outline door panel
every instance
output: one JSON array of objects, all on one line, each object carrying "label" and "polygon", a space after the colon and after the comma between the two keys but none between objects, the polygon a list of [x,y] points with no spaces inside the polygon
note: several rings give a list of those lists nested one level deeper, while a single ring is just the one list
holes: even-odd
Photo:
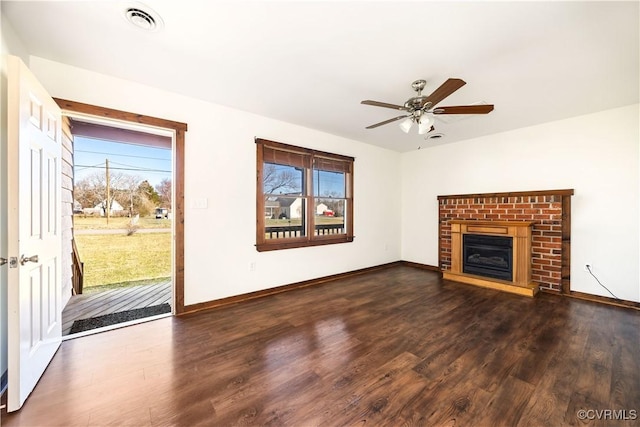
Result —
[{"label": "door panel", "polygon": [[61,238],[60,234],[61,214],[60,186],[61,168],[60,109],[19,58],[10,56],[8,60],[8,141],[7,149],[8,215],[8,250],[10,255],[17,258],[8,272],[8,411],[19,409],[33,389],[61,343]]}]

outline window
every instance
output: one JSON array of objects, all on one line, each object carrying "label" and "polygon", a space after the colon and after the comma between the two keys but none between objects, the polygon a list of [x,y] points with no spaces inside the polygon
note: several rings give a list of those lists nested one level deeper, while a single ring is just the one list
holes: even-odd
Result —
[{"label": "window", "polygon": [[256,246],[258,251],[263,251],[348,242],[353,241],[353,158],[284,144],[256,138],[257,154],[257,221]]}]

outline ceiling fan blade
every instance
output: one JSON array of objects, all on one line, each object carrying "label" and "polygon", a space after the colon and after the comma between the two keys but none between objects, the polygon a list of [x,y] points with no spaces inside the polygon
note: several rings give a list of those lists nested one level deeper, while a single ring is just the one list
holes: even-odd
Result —
[{"label": "ceiling fan blade", "polygon": [[494,109],[494,105],[488,105],[484,104],[482,105],[453,106],[443,107],[437,107],[432,110],[433,114],[486,114],[490,112]]},{"label": "ceiling fan blade", "polygon": [[407,110],[407,108],[403,106],[399,105],[381,102],[370,100],[365,100],[360,102],[362,103],[360,104],[389,108],[399,110]]},{"label": "ceiling fan blade", "polygon": [[434,106],[457,90],[466,84],[466,82],[460,79],[454,78],[450,78],[446,81],[425,99],[425,103],[430,102],[432,107]]},{"label": "ceiling fan blade", "polygon": [[397,121],[404,118],[410,117],[412,115],[402,115],[404,116],[400,116],[377,123],[366,127],[366,129],[370,129],[378,127],[392,122]]}]

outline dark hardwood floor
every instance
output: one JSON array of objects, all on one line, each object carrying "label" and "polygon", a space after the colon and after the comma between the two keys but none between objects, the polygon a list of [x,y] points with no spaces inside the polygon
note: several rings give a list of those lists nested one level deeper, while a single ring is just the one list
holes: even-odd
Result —
[{"label": "dark hardwood floor", "polygon": [[[442,281],[436,273],[405,266],[395,267],[177,318],[167,318],[64,342],[22,411],[3,416],[2,426],[85,426],[104,425],[159,426],[216,426],[239,425],[272,426],[540,426],[585,425],[620,426],[640,425],[640,312],[542,293],[533,299],[446,281]],[[578,419],[583,410],[589,419]]]}]

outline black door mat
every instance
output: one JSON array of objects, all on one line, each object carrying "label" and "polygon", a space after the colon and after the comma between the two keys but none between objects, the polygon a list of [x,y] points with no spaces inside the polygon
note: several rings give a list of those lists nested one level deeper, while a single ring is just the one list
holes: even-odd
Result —
[{"label": "black door mat", "polygon": [[171,312],[171,306],[167,303],[148,307],[129,310],[100,316],[86,319],[81,319],[74,321],[70,330],[69,334],[73,334],[85,331],[108,326],[129,321]]}]

